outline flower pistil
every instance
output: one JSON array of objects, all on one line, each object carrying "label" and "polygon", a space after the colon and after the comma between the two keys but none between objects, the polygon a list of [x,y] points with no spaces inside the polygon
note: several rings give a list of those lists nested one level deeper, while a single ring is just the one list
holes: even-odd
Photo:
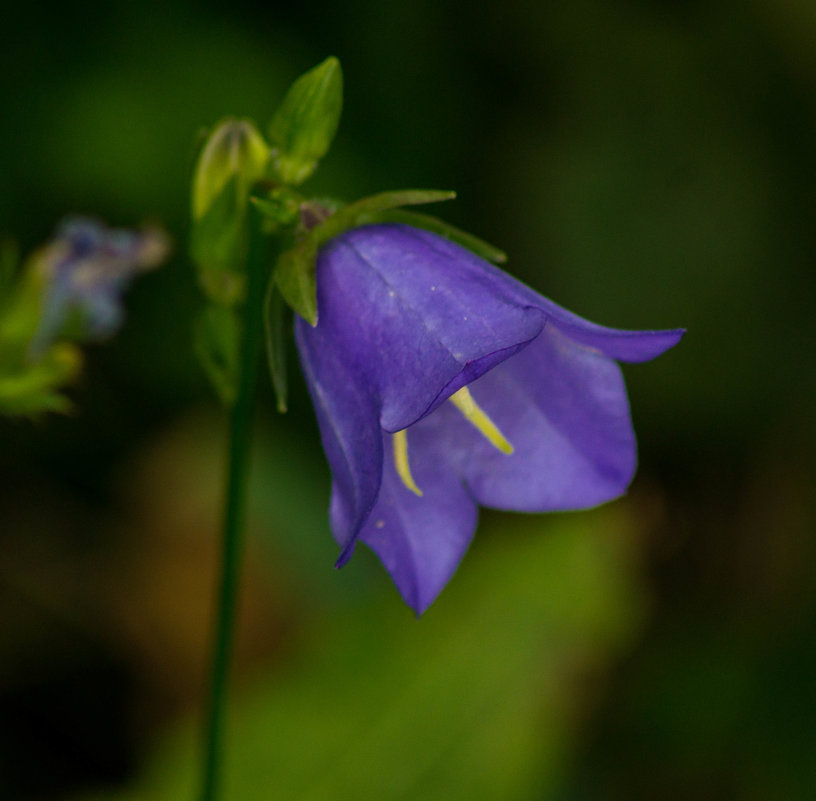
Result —
[{"label": "flower pistil", "polygon": [[[496,449],[505,454],[510,455],[514,452],[514,448],[486,412],[478,405],[466,385],[448,398],[462,414]],[[407,428],[392,434],[395,469],[405,487],[419,497],[423,497],[423,492],[416,483],[411,473],[408,455]]]},{"label": "flower pistil", "polygon": [[453,394],[449,399],[469,422],[498,450],[504,454],[511,455],[514,451],[512,444],[506,439],[500,430],[483,409],[476,402],[466,385]]},{"label": "flower pistil", "polygon": [[423,493],[414,480],[410,470],[408,455],[407,430],[403,429],[393,434],[393,446],[395,467],[398,475],[407,489],[408,489],[419,497],[423,497]]}]

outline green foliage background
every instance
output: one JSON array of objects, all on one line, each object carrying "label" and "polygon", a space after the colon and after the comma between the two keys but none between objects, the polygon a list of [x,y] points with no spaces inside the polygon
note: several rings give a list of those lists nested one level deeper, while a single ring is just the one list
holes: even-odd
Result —
[{"label": "green foliage background", "polygon": [[190,799],[208,623],[225,424],[192,355],[191,324],[200,301],[185,253],[195,132],[229,114],[268,120],[289,82],[330,53],[342,59],[346,106],[335,146],[305,190],[349,198],[405,186],[456,188],[460,198],[437,212],[507,251],[508,269],[566,307],[604,324],[635,328],[688,326],[683,344],[655,363],[625,369],[642,453],[640,471],[628,497],[593,513],[537,517],[485,514],[474,547],[449,588],[423,619],[413,620],[374,558],[362,551],[339,573],[326,520],[328,479],[305,389],[293,366],[290,414],[280,418],[265,387],[228,766],[231,799],[531,799],[809,799],[816,742],[814,549],[815,339],[816,12],[810,0],[577,0],[567,3],[433,1],[278,4],[113,1],[103,4],[17,5],[5,11],[0,40],[0,226],[27,250],[44,241],[65,212],[93,213],[116,225],[162,220],[177,243],[172,261],[129,293],[129,324],[114,341],[91,350],[72,417],[0,425],[0,799]]}]

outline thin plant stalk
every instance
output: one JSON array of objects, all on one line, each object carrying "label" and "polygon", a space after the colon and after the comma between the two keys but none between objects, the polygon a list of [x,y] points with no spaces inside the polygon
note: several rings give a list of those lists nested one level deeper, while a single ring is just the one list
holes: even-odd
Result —
[{"label": "thin plant stalk", "polygon": [[240,373],[235,401],[231,410],[226,491],[223,514],[220,573],[211,661],[211,673],[206,717],[201,801],[215,801],[219,796],[229,674],[239,588],[243,547],[252,425],[263,331],[263,306],[267,282],[272,262],[269,238],[262,231],[261,215],[250,202],[250,242],[247,263],[247,292],[243,317],[243,332],[240,350]]}]

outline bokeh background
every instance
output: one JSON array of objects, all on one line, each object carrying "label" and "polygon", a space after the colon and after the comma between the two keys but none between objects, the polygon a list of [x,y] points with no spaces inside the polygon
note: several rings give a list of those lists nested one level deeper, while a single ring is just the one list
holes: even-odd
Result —
[{"label": "bokeh background", "polygon": [[484,512],[477,538],[457,576],[426,615],[416,621],[372,555],[364,549],[339,573],[327,524],[328,476],[302,380],[292,364],[292,411],[278,417],[265,384],[259,417],[248,550],[227,758],[229,799],[504,799],[685,799],[812,799],[816,785],[816,598],[814,547],[816,148],[816,7],[810,0],[576,0],[562,2],[431,0],[276,3],[111,0],[103,5],[20,3],[4,8],[0,39],[0,228],[28,250],[47,239],[62,214],[91,213],[119,226],[161,220],[176,241],[172,260],[128,294],[128,324],[112,342],[91,348],[71,417],[0,422],[0,799],[163,801],[193,798],[226,423],[192,355],[190,325],[200,300],[186,253],[189,180],[199,130],[228,114],[267,122],[289,81],[331,53],[341,58],[346,80],[346,106],[335,148],[306,189],[348,198],[403,186],[456,188],[460,198],[437,212],[508,251],[510,270],[562,304],[598,322],[623,328],[688,327],[683,344],[654,363],[625,368],[640,445],[640,470],[627,498],[590,512],[539,517]]}]

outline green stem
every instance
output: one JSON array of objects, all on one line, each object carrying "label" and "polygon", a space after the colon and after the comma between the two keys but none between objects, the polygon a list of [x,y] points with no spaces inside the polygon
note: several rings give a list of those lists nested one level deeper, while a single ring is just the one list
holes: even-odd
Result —
[{"label": "green stem", "polygon": [[251,432],[257,382],[259,352],[262,340],[265,287],[272,262],[268,236],[263,235],[261,215],[250,202],[250,243],[247,261],[247,295],[244,309],[243,332],[240,354],[240,374],[236,398],[231,411],[229,451],[226,496],[224,506],[221,572],[217,606],[211,666],[212,670],[205,731],[205,747],[201,801],[214,801],[218,796],[229,668],[234,633],[235,613],[239,586],[251,438]]}]

